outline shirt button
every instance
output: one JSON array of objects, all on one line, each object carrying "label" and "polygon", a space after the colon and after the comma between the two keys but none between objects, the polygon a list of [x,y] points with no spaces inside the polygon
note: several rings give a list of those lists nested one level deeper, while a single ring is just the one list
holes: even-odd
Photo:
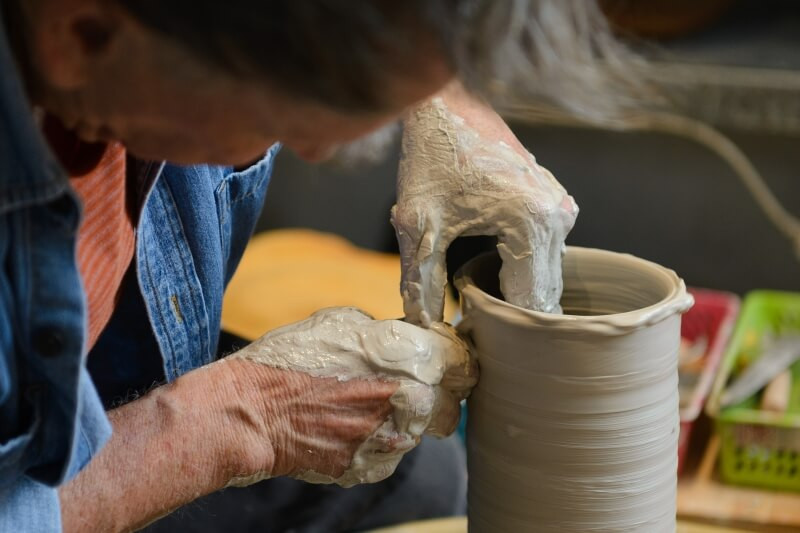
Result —
[{"label": "shirt button", "polygon": [[52,328],[43,328],[34,333],[33,344],[34,350],[44,357],[54,357],[58,355],[62,352],[64,345],[64,340],[62,334],[58,329]]}]

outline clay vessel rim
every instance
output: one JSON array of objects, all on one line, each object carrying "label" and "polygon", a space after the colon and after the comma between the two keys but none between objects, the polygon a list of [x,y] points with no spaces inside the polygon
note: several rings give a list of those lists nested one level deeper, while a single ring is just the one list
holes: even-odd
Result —
[{"label": "clay vessel rim", "polygon": [[[515,306],[484,291],[475,283],[472,273],[476,265],[486,260],[488,256],[497,255],[496,251],[485,252],[473,258],[463,265],[455,274],[454,283],[466,304],[471,309],[477,307],[480,313],[491,315],[503,321],[526,325],[539,325],[558,328],[562,330],[575,330],[616,335],[628,332],[658,323],[673,315],[685,313],[694,304],[694,299],[686,289],[684,281],[672,270],[655,263],[629,254],[593,248],[568,246],[566,254],[582,256],[586,258],[614,255],[619,261],[624,261],[669,284],[672,288],[662,299],[650,305],[622,313],[591,315],[554,314],[530,310]],[[475,311],[465,311],[465,319],[469,320],[469,315]]]}]

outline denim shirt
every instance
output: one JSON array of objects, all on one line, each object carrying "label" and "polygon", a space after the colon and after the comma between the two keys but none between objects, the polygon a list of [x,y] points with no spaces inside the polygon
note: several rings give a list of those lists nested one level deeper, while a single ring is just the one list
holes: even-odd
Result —
[{"label": "denim shirt", "polygon": [[97,372],[88,372],[86,350],[86,301],[76,263],[76,240],[82,206],[33,120],[0,20],[0,495],[0,531],[60,531],[60,508],[55,487],[74,476],[108,440],[112,431],[98,389],[113,391],[138,386],[137,380],[150,379],[145,363],[155,357],[161,375],[169,381],[192,369],[212,361],[216,356],[223,292],[240,259],[261,210],[278,145],[273,146],[259,163],[240,173],[228,167],[139,164],[138,171],[158,174],[143,206],[137,228],[137,251],[114,315],[89,356],[90,363],[96,361]]}]

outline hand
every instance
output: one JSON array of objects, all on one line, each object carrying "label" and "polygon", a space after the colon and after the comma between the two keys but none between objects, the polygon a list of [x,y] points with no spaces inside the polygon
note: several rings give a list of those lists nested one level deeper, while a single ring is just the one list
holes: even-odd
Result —
[{"label": "hand", "polygon": [[565,237],[574,224],[578,211],[577,205],[549,171],[538,165],[534,157],[522,146],[499,116],[486,106],[470,97],[458,86],[450,86],[443,95],[417,107],[405,121],[397,190],[397,203],[392,210],[392,221],[397,233],[402,261],[401,289],[407,321],[425,326],[442,319],[446,275],[445,254],[451,242],[460,235],[490,235],[498,237],[498,248],[503,264],[500,274],[500,288],[506,300],[520,307],[548,312],[560,312],[559,302],[562,290],[561,263]]},{"label": "hand", "polygon": [[288,475],[311,482],[337,483],[343,486],[379,481],[392,473],[404,453],[418,444],[423,433],[445,436],[457,427],[460,412],[459,403],[476,383],[476,365],[465,345],[447,325],[435,323],[431,329],[423,329],[398,320],[375,320],[354,308],[333,308],[319,311],[306,320],[272,331],[228,359],[254,361],[266,367],[271,378],[257,391],[264,402],[265,425],[274,453],[274,467],[257,475],[237,478],[235,484],[246,484],[268,476]]}]

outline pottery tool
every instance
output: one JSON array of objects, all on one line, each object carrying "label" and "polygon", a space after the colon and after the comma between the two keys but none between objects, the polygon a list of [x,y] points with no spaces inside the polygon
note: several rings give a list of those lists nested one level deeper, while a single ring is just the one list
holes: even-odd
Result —
[{"label": "pottery tool", "polygon": [[702,335],[691,341],[682,337],[680,342],[679,355],[679,404],[681,409],[688,407],[692,400],[692,396],[697,388],[705,363],[705,356],[708,350],[708,336]]},{"label": "pottery tool", "polygon": [[796,335],[780,337],[769,346],[756,361],[746,368],[742,373],[722,394],[720,398],[720,406],[725,407],[739,403],[757,392],[780,374],[785,371],[795,362],[800,359],[800,336]]},{"label": "pottery tool", "polygon": [[692,370],[694,369],[701,370],[704,356],[708,350],[708,337],[703,335],[692,341],[682,338],[681,339],[679,350],[679,368],[687,370]]},{"label": "pottery tool", "polygon": [[782,413],[786,411],[789,405],[792,381],[791,370],[786,369],[776,377],[766,386],[762,395],[760,406],[762,410]]},{"label": "pottery tool", "polygon": [[680,342],[679,355],[679,399],[680,407],[684,408],[688,406],[692,400],[692,396],[699,382],[704,365],[705,356],[708,349],[708,338],[703,335],[692,341],[690,341],[682,337]]}]

